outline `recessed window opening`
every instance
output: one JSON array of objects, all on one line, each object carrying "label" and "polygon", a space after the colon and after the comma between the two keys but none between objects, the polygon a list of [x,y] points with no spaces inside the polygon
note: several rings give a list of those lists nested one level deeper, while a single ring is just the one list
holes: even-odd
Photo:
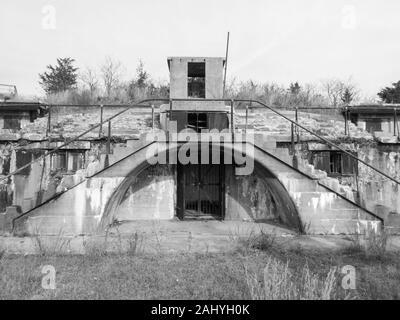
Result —
[{"label": "recessed window opening", "polygon": [[6,115],[4,116],[4,120],[3,129],[21,130],[21,122],[19,118],[15,116],[10,115]]},{"label": "recessed window opening", "polygon": [[188,97],[191,98],[205,98],[205,62],[189,62],[188,65]]},{"label": "recessed window opening", "polygon": [[333,173],[341,174],[342,172],[342,154],[340,153],[339,153],[334,152],[330,153],[330,172]]},{"label": "recessed window opening", "polygon": [[188,113],[187,124],[187,128],[190,128],[199,133],[201,133],[201,130],[209,128],[208,127],[208,121],[207,114],[205,113]]},{"label": "recessed window opening", "polygon": [[58,152],[52,154],[51,163],[51,169],[54,171],[58,171],[64,173],[70,172],[72,173],[84,168],[85,155],[83,151],[78,150],[74,151],[61,150]]}]

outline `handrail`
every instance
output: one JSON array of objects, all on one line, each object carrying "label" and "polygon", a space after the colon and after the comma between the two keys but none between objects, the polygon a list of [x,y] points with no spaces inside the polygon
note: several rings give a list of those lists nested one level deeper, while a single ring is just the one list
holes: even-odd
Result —
[{"label": "handrail", "polygon": [[[289,118],[273,108],[257,100],[247,99],[213,99],[191,98],[190,99],[184,98],[175,99],[155,98],[153,99],[146,99],[139,102],[136,104],[138,105],[149,102],[160,101],[169,102],[172,108],[172,101],[197,101],[220,102],[230,102],[232,107],[234,102],[246,102],[251,104],[255,103],[264,107],[305,131],[323,141],[327,144],[336,149],[341,151],[355,160],[361,163],[395,183],[400,185],[400,181],[398,181],[382,171],[376,168],[344,149],[309,129],[301,125],[297,122]],[[33,161],[21,167],[2,178],[0,178],[0,182],[5,180],[26,168],[32,164],[47,156],[76,141],[81,137],[127,111],[131,109],[133,105],[129,105],[127,108],[119,112],[107,119],[98,123],[86,131],[58,147],[47,152]]]},{"label": "handrail", "polygon": [[[45,153],[29,163],[21,167],[10,173],[4,177],[0,178],[0,182],[6,180],[12,176],[26,168],[51,154],[52,154],[70,144],[78,140],[83,136],[95,129],[110,121],[116,117],[122,114],[131,109],[132,105],[131,105],[125,109],[118,112],[112,116],[105,120],[100,122],[77,136],[58,147],[55,148]],[[160,99],[157,98],[153,99],[146,99],[141,101],[136,104],[138,105],[144,103],[158,101],[169,101],[169,99]],[[150,106],[146,106],[150,108],[152,107]]]},{"label": "handrail", "polygon": [[366,162],[355,156],[351,153],[331,142],[327,139],[312,131],[301,125],[297,122],[292,120],[273,108],[257,100],[247,99],[203,99],[198,98],[194,99],[172,99],[172,101],[218,101],[246,102],[251,104],[256,103],[268,109],[291,123],[302,129],[306,131],[312,135],[323,141],[332,147],[336,148],[357,161],[363,164],[392,181],[400,185],[400,181],[398,181],[387,174],[372,166]]},{"label": "handrail", "polygon": [[359,162],[363,164],[389,179],[390,180],[400,185],[400,181],[398,181],[387,174],[372,166],[363,160],[362,160],[346,150],[331,142],[327,139],[312,131],[308,129],[296,122],[287,117],[274,109],[259,101],[253,100],[237,100],[235,101],[246,102],[257,103],[265,107],[281,117],[292,123],[298,127],[306,131],[312,135],[315,136],[326,143],[332,147],[341,151],[352,158]]}]

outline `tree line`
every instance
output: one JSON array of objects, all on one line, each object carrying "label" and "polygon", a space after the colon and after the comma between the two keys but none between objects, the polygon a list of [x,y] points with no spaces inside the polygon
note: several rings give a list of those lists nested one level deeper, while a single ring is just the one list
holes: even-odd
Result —
[{"label": "tree line", "polygon": [[[87,67],[80,71],[75,65],[75,59],[69,58],[58,58],[55,65],[48,65],[47,70],[39,75],[39,82],[46,93],[48,103],[80,104],[109,103],[129,103],[147,98],[169,98],[169,83],[156,83],[145,69],[143,61],[139,60],[134,77],[127,81],[123,80],[124,67],[121,62],[110,57],[106,57],[102,65],[96,69]],[[362,101],[358,87],[351,78],[345,81],[333,78],[322,81],[318,84],[305,84],[301,85],[297,82],[291,83],[288,88],[274,83],[258,83],[251,80],[239,83],[235,78],[227,84],[226,96],[238,99],[250,99],[262,101],[273,107],[304,107],[327,106],[335,108],[362,102],[367,103],[375,100]],[[400,81],[389,87],[383,88],[377,95],[383,103],[400,103]]]},{"label": "tree line", "polygon": [[165,98],[169,97],[169,83],[157,83],[151,79],[149,74],[144,67],[144,63],[140,60],[136,69],[136,73],[134,77],[127,81],[123,80],[123,75],[126,69],[121,62],[110,57],[106,57],[103,63],[97,69],[88,67],[80,71],[75,65],[75,59],[69,58],[58,58],[55,65],[48,65],[45,72],[39,74],[39,83],[46,94],[46,101],[50,103],[73,104],[124,103],[129,103],[147,98],[156,97]]}]

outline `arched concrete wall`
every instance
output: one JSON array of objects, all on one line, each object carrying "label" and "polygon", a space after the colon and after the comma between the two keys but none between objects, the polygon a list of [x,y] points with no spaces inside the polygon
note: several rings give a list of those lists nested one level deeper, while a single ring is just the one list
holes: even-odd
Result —
[{"label": "arched concrete wall", "polygon": [[150,165],[139,172],[134,172],[127,177],[118,187],[109,201],[105,212],[104,219],[108,223],[114,220],[118,221],[141,220],[166,220],[174,218],[176,198],[175,190],[176,190],[175,165]]},{"label": "arched concrete wall", "polygon": [[[277,177],[268,167],[266,162],[256,158],[251,151],[245,160],[253,163],[254,170],[248,175],[235,176],[234,167],[230,165],[226,177],[225,182],[229,190],[226,190],[226,219],[233,220],[246,220],[270,222],[276,222],[291,229],[302,231],[302,224],[295,205],[287,190]],[[118,218],[118,220],[124,220],[123,210],[120,209],[125,195],[130,188],[139,193],[138,201],[142,202],[143,188],[148,190],[158,188],[160,181],[156,181],[156,185],[151,188],[143,183],[146,177],[138,178],[151,166],[146,159],[145,161],[132,168],[128,175],[115,190],[109,199],[103,214],[100,227],[104,228]],[[148,218],[153,220],[155,215],[162,218],[171,218],[171,199],[171,195],[159,195],[160,190],[155,190],[153,203],[149,205],[154,207],[154,212],[149,213]],[[210,151],[214,152],[218,151],[223,155],[227,153],[234,155],[239,153],[244,154],[242,148],[236,148],[228,143],[223,144],[213,144]],[[162,153],[173,153],[178,151],[179,145],[169,145],[157,155],[163,159]],[[139,204],[136,208],[137,219],[145,219]],[[166,207],[161,209],[157,203],[163,201]],[[155,183],[152,179],[147,183]],[[176,191],[176,186],[169,186],[174,188]],[[173,205],[172,212],[175,211]],[[129,209],[124,206],[124,210]]]},{"label": "arched concrete wall", "polygon": [[[77,234],[88,233],[103,228],[112,222],[113,217],[111,213],[118,204],[125,191],[132,182],[133,177],[149,166],[149,160],[157,154],[163,154],[170,151],[174,152],[180,147],[176,144],[162,142],[153,142],[148,145],[141,147],[132,154],[120,160],[38,207],[14,219],[14,234],[31,234],[38,230],[43,234],[57,234],[62,230],[69,234]],[[264,170],[264,180],[268,180],[268,186],[275,194],[274,200],[288,207],[282,209],[283,214],[279,216],[282,223],[310,234],[345,234],[359,232],[368,228],[377,229],[380,225],[380,221],[364,210],[326,187],[319,185],[317,181],[295,170],[269,153],[246,142],[250,149],[246,151],[248,161],[253,161],[260,170]],[[238,143],[232,144],[228,143],[222,144],[214,143],[213,148],[223,148],[224,153],[242,154],[243,150]],[[240,199],[236,199],[238,203],[244,204]]]}]

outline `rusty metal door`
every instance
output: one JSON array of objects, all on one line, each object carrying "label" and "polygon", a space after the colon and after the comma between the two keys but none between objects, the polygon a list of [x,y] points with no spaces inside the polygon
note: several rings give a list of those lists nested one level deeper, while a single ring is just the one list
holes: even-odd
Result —
[{"label": "rusty metal door", "polygon": [[218,164],[204,164],[194,165],[190,164],[179,167],[183,178],[179,179],[183,186],[178,191],[183,192],[182,197],[177,197],[182,199],[180,218],[187,219],[205,219],[210,218],[219,219],[223,219],[223,199],[222,195],[223,191],[223,166]]}]

